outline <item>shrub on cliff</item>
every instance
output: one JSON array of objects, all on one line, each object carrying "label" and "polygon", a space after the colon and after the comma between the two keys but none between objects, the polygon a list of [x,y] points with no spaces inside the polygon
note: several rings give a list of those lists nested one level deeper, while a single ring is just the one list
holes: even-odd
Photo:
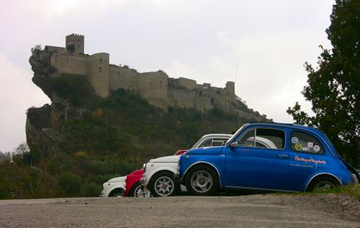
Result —
[{"label": "shrub on cliff", "polygon": [[86,76],[73,75],[65,74],[60,75],[62,76],[51,78],[51,85],[52,91],[56,93],[60,97],[67,100],[74,106],[86,106],[87,104],[96,102],[97,98],[93,90],[86,77]]}]

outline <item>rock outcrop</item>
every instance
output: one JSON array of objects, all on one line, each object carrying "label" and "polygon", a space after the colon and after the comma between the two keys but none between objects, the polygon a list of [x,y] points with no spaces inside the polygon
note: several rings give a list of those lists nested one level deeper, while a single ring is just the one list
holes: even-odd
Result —
[{"label": "rock outcrop", "polygon": [[52,101],[51,105],[45,105],[39,108],[32,107],[27,110],[26,132],[27,142],[32,151],[37,150],[42,157],[55,157],[61,150],[59,145],[65,141],[65,136],[58,128],[59,124],[58,124],[61,114],[66,108],[70,106],[68,101],[58,96],[52,89],[52,79],[56,70],[51,65],[50,61],[52,52],[47,51],[37,48],[32,50],[32,54],[29,60],[32,69],[34,73],[32,80],[50,99]]}]

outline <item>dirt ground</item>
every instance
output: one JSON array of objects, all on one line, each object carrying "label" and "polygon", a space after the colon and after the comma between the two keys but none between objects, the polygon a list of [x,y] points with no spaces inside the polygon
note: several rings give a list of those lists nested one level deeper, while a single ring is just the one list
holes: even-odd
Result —
[{"label": "dirt ground", "polygon": [[[328,207],[327,199],[315,199],[310,196],[302,196],[271,194],[264,195],[230,196],[204,197],[182,196],[163,198],[83,198],[20,200],[6,200],[0,201],[0,227],[272,227],[360,227],[360,221],[355,219],[356,213],[349,217],[343,217],[347,212],[347,207],[358,207],[357,202],[353,205],[346,205],[346,201],[340,201],[345,203],[343,206],[335,205]],[[336,213],[331,210],[338,207],[343,208]],[[326,212],[323,207],[328,208],[330,213]]]},{"label": "dirt ground", "polygon": [[288,204],[292,205],[297,208],[306,210],[321,211],[327,213],[333,217],[340,218],[345,220],[358,222],[360,225],[360,199],[356,199],[350,196],[342,194],[314,194],[316,195],[311,195],[297,196],[283,199],[284,204]]}]

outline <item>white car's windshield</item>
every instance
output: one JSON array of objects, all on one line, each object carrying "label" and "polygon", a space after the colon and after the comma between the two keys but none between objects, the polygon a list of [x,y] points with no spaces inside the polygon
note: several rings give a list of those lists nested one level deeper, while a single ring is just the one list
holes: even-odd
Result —
[{"label": "white car's windshield", "polygon": [[202,137],[199,141],[197,141],[191,149],[194,149],[204,147],[220,146],[224,144],[231,135],[225,134],[214,135],[216,134],[212,135],[206,135]]}]

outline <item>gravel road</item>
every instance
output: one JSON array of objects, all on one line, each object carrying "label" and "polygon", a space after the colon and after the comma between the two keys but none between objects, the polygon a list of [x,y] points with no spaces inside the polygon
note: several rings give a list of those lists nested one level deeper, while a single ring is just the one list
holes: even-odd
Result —
[{"label": "gravel road", "polygon": [[18,200],[6,200],[0,201],[0,227],[272,227],[308,227],[360,227],[360,223],[343,220],[327,213],[295,206],[291,196],[272,194],[265,195],[231,196],[207,197],[199,197],[181,196],[165,198],[78,198],[56,199]]}]

